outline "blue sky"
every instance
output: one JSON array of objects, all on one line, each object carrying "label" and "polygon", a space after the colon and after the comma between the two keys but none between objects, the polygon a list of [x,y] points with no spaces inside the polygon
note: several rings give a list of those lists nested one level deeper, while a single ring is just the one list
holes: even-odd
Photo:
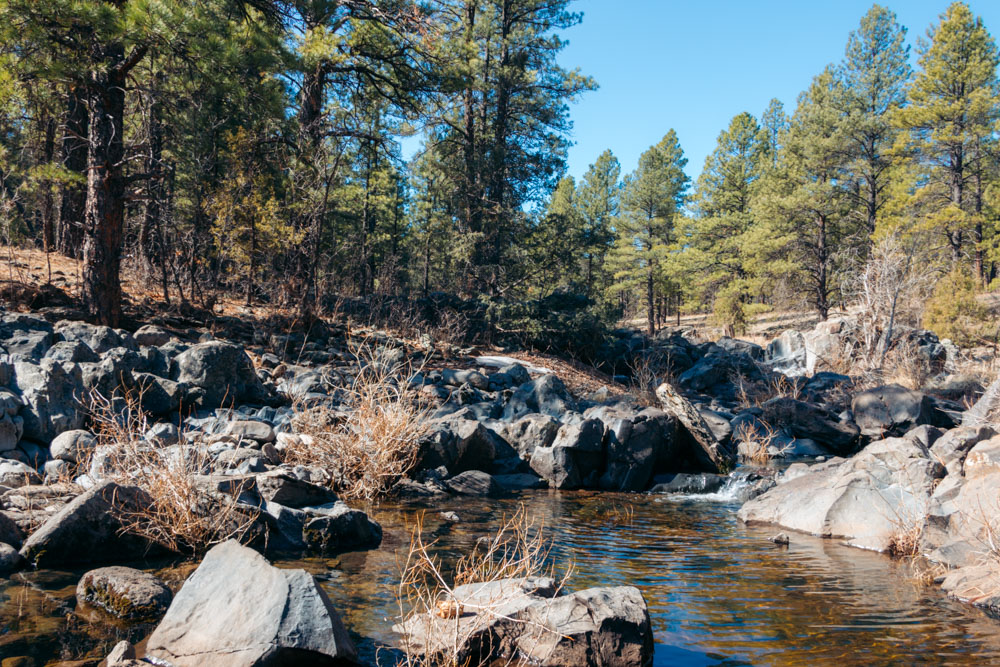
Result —
[{"label": "blue sky", "polygon": [[[639,154],[674,127],[689,161],[687,171],[693,180],[701,172],[705,157],[713,149],[718,135],[734,115],[746,110],[759,117],[772,97],[782,100],[788,113],[794,111],[796,97],[827,64],[841,60],[848,37],[872,3],[850,0],[577,0],[571,8],[584,13],[583,23],[561,33],[569,44],[558,59],[565,68],[577,68],[595,78],[600,87],[571,106],[574,145],[569,152],[569,173],[578,179],[602,151],[609,147],[621,162],[623,174],[634,170]],[[913,63],[916,68],[915,42],[949,5],[946,0],[900,0],[885,3],[907,29]],[[1000,34],[1000,0],[973,0],[969,5],[995,36]]]}]

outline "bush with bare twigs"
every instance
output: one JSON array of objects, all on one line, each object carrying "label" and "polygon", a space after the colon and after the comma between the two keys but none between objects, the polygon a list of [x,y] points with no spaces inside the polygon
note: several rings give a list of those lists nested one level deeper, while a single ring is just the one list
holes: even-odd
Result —
[{"label": "bush with bare twigs", "polygon": [[732,437],[735,442],[741,443],[740,451],[742,459],[749,463],[763,466],[768,464],[772,459],[781,457],[789,449],[788,445],[781,448],[777,447],[780,434],[778,430],[763,421],[759,421],[755,424],[744,422],[738,425],[734,431]]},{"label": "bush with bare twigs", "polygon": [[664,382],[672,380],[672,367],[669,353],[658,350],[651,350],[635,356],[628,364],[631,377],[631,389],[642,405],[649,406],[658,406],[659,402],[655,394],[656,388]]},{"label": "bush with bare twigs", "polygon": [[426,541],[421,513],[412,530],[409,550],[399,564],[400,581],[395,593],[401,623],[395,627],[402,635],[401,646],[406,656],[402,665],[449,666],[475,664],[506,665],[517,664],[517,653],[504,643],[503,630],[497,631],[497,624],[506,626],[506,633],[537,638],[554,631],[539,623],[514,617],[511,613],[519,601],[540,587],[545,587],[549,596],[556,594],[570,576],[572,568],[567,566],[560,574],[551,558],[551,541],[546,537],[543,524],[527,514],[522,505],[514,514],[504,517],[498,530],[490,536],[481,538],[471,552],[447,568],[436,553],[435,541]]},{"label": "bush with bare twigs", "polygon": [[122,509],[120,519],[126,532],[139,535],[171,551],[180,552],[201,552],[215,544],[231,539],[244,540],[250,537],[259,515],[258,510],[237,501],[244,489],[237,483],[224,493],[212,489],[202,476],[211,470],[211,459],[205,450],[190,446],[156,447],[141,439],[148,426],[147,419],[141,408],[141,391],[125,390],[119,395],[107,397],[93,391],[89,398],[89,415],[99,444],[92,456],[94,466],[87,460],[84,466],[100,468],[100,476],[126,486],[136,486],[151,496],[151,503],[139,511]]},{"label": "bush with bare twigs", "polygon": [[336,411],[326,406],[299,405],[292,422],[294,430],[303,437],[286,448],[284,456],[286,461],[318,466],[327,471],[330,486],[349,499],[372,500],[383,495],[416,465],[420,450],[420,440],[427,430],[428,409],[420,403],[409,388],[414,372],[395,355],[364,345],[356,353],[362,364],[341,410]]}]

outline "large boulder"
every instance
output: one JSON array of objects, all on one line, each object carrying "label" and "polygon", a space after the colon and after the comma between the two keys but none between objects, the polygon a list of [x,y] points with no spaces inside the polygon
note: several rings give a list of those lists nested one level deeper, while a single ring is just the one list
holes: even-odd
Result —
[{"label": "large boulder", "polygon": [[50,454],[52,458],[74,463],[83,463],[98,446],[98,439],[87,430],[75,429],[62,432],[51,441],[50,448]]},{"label": "large boulder", "polygon": [[531,468],[553,488],[561,489],[592,488],[597,485],[605,459],[604,442],[605,426],[599,419],[587,419],[580,423],[563,425],[550,447],[537,447],[532,454],[530,462]]},{"label": "large boulder", "polygon": [[736,459],[735,451],[717,439],[696,407],[668,383],[663,383],[656,389],[656,395],[666,412],[677,420],[690,441],[690,453],[696,463],[707,471],[716,473],[727,472],[735,465]]},{"label": "large boulder", "polygon": [[432,469],[442,466],[452,475],[469,470],[490,470],[499,449],[509,448],[501,438],[476,420],[468,419],[462,414],[455,414],[437,421],[427,435],[421,439],[421,450],[418,469]]},{"label": "large boulder", "polygon": [[287,665],[353,665],[356,658],[356,650],[332,603],[312,576],[305,571],[273,568],[262,556],[234,541],[228,541],[213,548],[175,596],[166,615],[148,640],[147,656],[167,661],[177,667],[275,667]]},{"label": "large boulder", "polygon": [[508,443],[512,445],[523,458],[530,460],[531,455],[536,447],[549,447],[554,440],[561,424],[556,418],[549,415],[534,414],[525,415],[504,429],[503,434]]},{"label": "large boulder", "polygon": [[812,440],[818,443],[837,454],[847,454],[853,450],[857,442],[859,430],[853,423],[840,421],[837,416],[824,408],[788,397],[775,397],[765,402],[762,406],[761,419],[772,427],[785,431],[789,436]]},{"label": "large boulder", "polygon": [[90,324],[86,322],[62,320],[55,325],[55,334],[64,341],[71,342],[79,342],[84,344],[97,355],[102,355],[113,348],[130,346],[134,348],[135,344],[131,337],[127,335],[127,339],[110,327]]},{"label": "large boulder", "polygon": [[669,414],[653,408],[649,408],[627,415],[599,409],[593,415],[602,419],[607,428],[606,466],[598,484],[602,489],[620,491],[641,491],[647,488],[652,477],[659,469],[666,467],[677,458],[679,446],[676,436],[676,422]]},{"label": "large boulder", "polygon": [[455,587],[452,605],[463,611],[458,618],[440,618],[436,612],[413,616],[393,628],[403,636],[402,647],[415,657],[433,657],[456,664],[505,664],[515,658],[528,664],[549,667],[645,667],[652,664],[653,640],[648,611],[640,590],[630,586],[594,588],[560,596],[550,579],[510,579]]},{"label": "large boulder", "polygon": [[852,399],[851,407],[854,418],[863,435],[876,438],[901,436],[914,427],[921,424],[936,424],[933,407],[928,399],[920,392],[907,389],[899,385],[894,384],[878,387],[858,393]]},{"label": "large boulder", "polygon": [[151,574],[133,568],[118,566],[111,566],[89,571],[79,580],[76,591],[77,601],[97,607],[114,617],[136,622],[146,622],[159,619],[166,611],[172,599],[172,593],[163,581]]},{"label": "large boulder", "polygon": [[81,372],[77,364],[44,359],[38,363],[15,362],[12,385],[26,405],[19,414],[24,420],[24,437],[46,443],[63,431],[80,428],[84,421],[85,413],[82,401],[86,400]]},{"label": "large boulder", "polygon": [[195,345],[178,355],[174,361],[175,369],[173,379],[178,382],[201,388],[204,392],[202,399],[202,407],[211,408],[245,402],[259,402],[267,399],[267,394],[255,372],[250,359],[242,347],[230,343],[211,341]]},{"label": "large boulder", "polygon": [[577,404],[561,380],[556,375],[546,374],[519,386],[515,391],[504,408],[503,417],[505,421],[514,421],[530,413],[540,413],[559,418],[569,412],[576,410]]},{"label": "large boulder", "polygon": [[30,361],[37,362],[43,357],[51,346],[53,341],[52,325],[44,319],[32,315],[20,313],[10,313],[3,315],[0,319],[0,346],[13,361]]},{"label": "large boulder", "polygon": [[137,487],[126,487],[109,481],[98,485],[77,497],[52,516],[25,541],[20,552],[29,561],[40,567],[50,567],[67,564],[97,562],[112,562],[136,559],[156,551],[156,547],[145,538],[127,531],[126,526],[130,519],[141,516],[153,501],[147,494]]},{"label": "large boulder", "polygon": [[746,523],[765,523],[820,536],[846,539],[852,545],[880,551],[891,551],[898,548],[901,541],[920,533],[931,496],[938,482],[945,474],[945,469],[916,438],[892,438],[871,443],[850,460],[835,459],[809,468],[745,504],[737,515]]},{"label": "large boulder", "polygon": [[983,394],[971,408],[965,412],[962,418],[962,426],[976,426],[986,424],[1000,424],[1000,376],[990,384]]},{"label": "large boulder", "polygon": [[741,352],[731,353],[719,348],[701,359],[692,367],[678,377],[678,383],[684,387],[696,391],[705,391],[718,384],[727,382],[737,373],[752,382],[762,382],[765,378],[759,367],[749,355]]},{"label": "large boulder", "polygon": [[341,501],[337,501],[331,507],[317,508],[307,508],[307,512],[314,518],[307,519],[302,532],[303,538],[309,549],[321,554],[332,554],[350,550],[378,547],[382,539],[382,528],[363,511],[351,508]]}]

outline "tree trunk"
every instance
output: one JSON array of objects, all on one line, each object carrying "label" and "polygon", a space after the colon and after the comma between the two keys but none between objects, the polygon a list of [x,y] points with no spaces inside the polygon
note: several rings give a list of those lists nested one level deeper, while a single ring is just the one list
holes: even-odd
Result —
[{"label": "tree trunk", "polygon": [[[85,84],[79,83],[70,90],[65,119],[65,125],[62,143],[63,167],[72,174],[78,176],[81,181],[85,179],[88,161],[88,145],[89,123]],[[87,187],[79,183],[70,182],[63,185],[61,195],[58,236],[56,247],[62,254],[79,259],[82,253],[83,231],[87,192]]]},{"label": "tree trunk", "polygon": [[99,49],[98,57],[110,66],[90,72],[87,84],[87,97],[89,120],[87,174],[87,196],[84,220],[82,295],[84,308],[97,323],[117,327],[121,317],[121,302],[120,267],[126,188],[123,166],[124,154],[123,127],[127,73],[146,55],[142,47],[127,58],[122,44],[112,44]]}]

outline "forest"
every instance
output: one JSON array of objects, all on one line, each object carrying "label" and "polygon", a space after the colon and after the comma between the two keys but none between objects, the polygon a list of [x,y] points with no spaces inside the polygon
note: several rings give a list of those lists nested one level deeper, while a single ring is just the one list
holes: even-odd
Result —
[{"label": "forest", "polygon": [[[774,308],[813,310],[821,317],[856,301],[873,264],[921,268],[926,327],[972,343],[986,335],[976,295],[996,287],[1000,257],[1000,93],[997,45],[982,21],[961,1],[947,7],[910,54],[906,30],[890,9],[874,4],[847,38],[843,56],[815,76],[790,110],[775,98],[765,110],[734,115],[694,183],[685,173],[688,159],[664,109],[664,135],[632,165],[621,165],[610,149],[597,156],[579,183],[565,174],[572,137],[571,105],[600,83],[559,63],[563,32],[584,19],[563,0],[1,0],[0,9],[0,228],[4,244],[61,253],[81,261],[81,301],[95,322],[117,325],[122,316],[121,274],[138,276],[167,303],[210,305],[223,295],[311,316],[326,314],[342,298],[416,299],[435,293],[509,305],[571,294],[604,321],[632,318],[652,333],[682,313],[707,312],[730,333],[739,333],[752,315]],[[404,157],[401,142],[419,138],[416,155]]]}]

